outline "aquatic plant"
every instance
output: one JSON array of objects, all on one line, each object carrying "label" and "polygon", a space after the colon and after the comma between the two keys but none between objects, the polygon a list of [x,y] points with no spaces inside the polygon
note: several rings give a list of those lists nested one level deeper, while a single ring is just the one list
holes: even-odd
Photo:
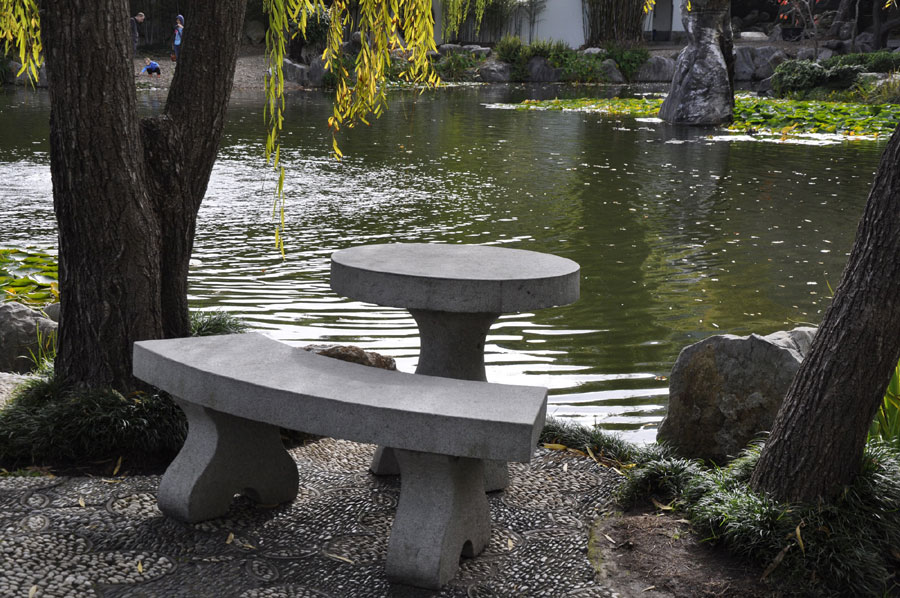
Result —
[{"label": "aquatic plant", "polygon": [[34,307],[38,307],[58,301],[58,271],[56,258],[48,253],[31,248],[25,249],[0,249],[0,301],[16,301]]},{"label": "aquatic plant", "polygon": [[[835,133],[850,136],[869,136],[890,135],[900,121],[900,105],[872,105],[856,103],[803,101],[755,97],[747,95],[739,95],[735,98],[734,121],[729,127],[732,132],[769,133],[786,137],[803,133]],[[663,98],[639,98],[608,98],[604,99],[588,98],[541,100],[527,100],[514,106],[519,110],[567,110],[597,112],[611,116],[648,117],[656,116]]]}]

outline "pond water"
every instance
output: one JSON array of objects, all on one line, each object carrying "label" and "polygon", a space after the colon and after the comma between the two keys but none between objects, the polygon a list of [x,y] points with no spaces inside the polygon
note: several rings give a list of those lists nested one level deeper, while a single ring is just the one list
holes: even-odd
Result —
[{"label": "pond water", "polygon": [[[200,214],[190,291],[193,306],[228,310],[244,317],[253,327],[292,344],[347,342],[396,357],[401,370],[414,371],[419,344],[413,319],[405,312],[350,301],[332,293],[328,284],[329,253],[358,244],[393,242],[437,242],[490,244],[548,252],[576,260],[582,267],[581,300],[574,305],[502,317],[489,334],[486,357],[489,380],[551,387],[549,413],[618,431],[631,440],[651,441],[667,406],[667,377],[680,349],[713,333],[762,334],[818,321],[840,276],[884,143],[851,141],[824,147],[717,140],[712,131],[582,113],[497,111],[486,105],[520,100],[607,93],[601,88],[494,86],[445,89],[433,94],[395,93],[385,117],[342,138],[343,164],[329,158],[330,138],[325,122],[330,110],[330,96],[308,91],[289,96],[282,159],[286,167],[286,259],[275,250],[272,211],[273,177],[261,160],[265,140],[261,93],[234,96],[221,150]],[[45,93],[3,90],[0,101],[0,246],[56,247],[47,139],[49,100]],[[160,111],[165,91],[139,92],[143,112]]]}]

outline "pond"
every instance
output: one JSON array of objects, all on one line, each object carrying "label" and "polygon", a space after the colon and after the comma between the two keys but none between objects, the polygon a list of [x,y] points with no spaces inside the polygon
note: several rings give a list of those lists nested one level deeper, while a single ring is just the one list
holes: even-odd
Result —
[{"label": "pond", "polygon": [[[544,98],[608,93],[601,88],[497,86],[443,89],[434,94],[394,93],[386,116],[341,138],[343,164],[330,159],[330,95],[300,91],[289,96],[282,159],[286,169],[286,257],[275,250],[272,207],[275,178],[263,166],[264,129],[259,92],[234,96],[221,150],[200,214],[189,294],[194,307],[223,309],[244,317],[253,327],[292,344],[347,342],[396,357],[401,370],[414,371],[419,343],[414,322],[406,312],[349,301],[332,293],[328,284],[329,256],[334,250],[360,244],[392,242],[434,242],[490,244],[555,253],[582,265],[581,300],[574,305],[502,317],[489,334],[485,358],[490,381],[545,385],[551,389],[549,414],[615,430],[631,440],[651,441],[666,408],[668,374],[681,348],[712,334],[764,334],[819,320],[839,279],[884,143],[857,141],[825,146],[723,141],[713,131],[577,112],[491,110],[489,104]],[[49,99],[44,93],[0,90],[0,246],[56,247],[47,138]],[[139,92],[142,110],[148,114],[162,109],[165,91]]]}]

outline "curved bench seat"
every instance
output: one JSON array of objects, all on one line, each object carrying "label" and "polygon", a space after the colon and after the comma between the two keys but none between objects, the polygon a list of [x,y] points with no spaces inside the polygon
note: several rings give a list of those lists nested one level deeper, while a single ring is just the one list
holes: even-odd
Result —
[{"label": "curved bench seat", "polygon": [[477,555],[490,537],[490,518],[483,484],[483,459],[529,462],[544,421],[547,390],[539,387],[505,385],[392,372],[316,355],[254,333],[236,335],[144,341],[134,344],[134,376],[170,393],[186,413],[190,427],[185,445],[161,480],[158,498],[161,511],[177,519],[193,522],[225,515],[236,492],[267,505],[294,500],[299,485],[296,465],[281,444],[279,427],[394,447],[402,477],[401,494],[389,544],[386,569],[391,580],[437,589],[454,576],[460,554]]}]

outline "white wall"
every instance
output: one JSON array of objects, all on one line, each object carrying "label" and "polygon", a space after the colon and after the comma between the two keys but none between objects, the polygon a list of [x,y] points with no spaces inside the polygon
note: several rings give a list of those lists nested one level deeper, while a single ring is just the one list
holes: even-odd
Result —
[{"label": "white wall", "polygon": [[[585,43],[581,0],[548,0],[545,8],[537,17],[535,32],[535,39],[549,39],[565,41],[571,47],[577,49]],[[527,29],[523,34],[523,39],[527,41]],[[527,22],[522,28],[527,28]]]}]

